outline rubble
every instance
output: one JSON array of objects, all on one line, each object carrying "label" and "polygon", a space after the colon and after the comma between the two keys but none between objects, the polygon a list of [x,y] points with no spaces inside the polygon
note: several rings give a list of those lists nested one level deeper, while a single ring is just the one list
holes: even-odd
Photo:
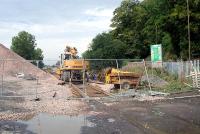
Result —
[{"label": "rubble", "polygon": [[[149,75],[148,77],[149,79],[150,84],[151,82],[151,86],[156,87],[162,87],[169,84],[168,82],[157,76],[153,75]],[[143,77],[142,75],[141,82],[144,83],[148,82],[146,75],[144,75]]]}]

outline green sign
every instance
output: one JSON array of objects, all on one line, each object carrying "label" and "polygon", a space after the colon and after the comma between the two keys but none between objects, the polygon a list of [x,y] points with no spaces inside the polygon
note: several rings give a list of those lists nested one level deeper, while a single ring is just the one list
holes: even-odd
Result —
[{"label": "green sign", "polygon": [[162,45],[160,44],[156,44],[158,45],[151,45],[151,61],[155,63],[156,62],[162,62]]}]

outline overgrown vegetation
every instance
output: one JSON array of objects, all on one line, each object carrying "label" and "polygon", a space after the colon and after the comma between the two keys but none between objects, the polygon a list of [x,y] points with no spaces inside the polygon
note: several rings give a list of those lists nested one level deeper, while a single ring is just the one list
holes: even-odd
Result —
[{"label": "overgrown vegetation", "polygon": [[[179,75],[172,74],[161,68],[152,68],[148,66],[147,67],[147,73],[149,77],[149,82],[150,80],[152,90],[157,91],[166,92],[168,93],[179,92],[192,90],[192,88],[183,83],[192,84],[190,79],[182,78],[182,79],[177,76]],[[131,72],[138,73],[142,74],[144,78],[141,80],[140,85],[141,86],[140,88],[144,89],[144,87],[148,89],[149,89],[149,84],[147,78],[147,77],[144,66],[141,64],[137,66],[136,65],[132,67],[126,68],[127,71]],[[164,81],[164,85],[163,83]]]},{"label": "overgrown vegetation", "polygon": [[191,81],[188,79],[180,79],[177,75],[171,74],[166,71],[163,69],[159,69],[159,68],[151,70],[153,69],[149,68],[148,70],[148,74],[157,76],[159,77],[168,83],[164,86],[153,87],[153,90],[164,92],[173,93],[175,92],[186,91],[192,90],[192,88],[184,84],[185,83],[190,83],[191,85]]}]

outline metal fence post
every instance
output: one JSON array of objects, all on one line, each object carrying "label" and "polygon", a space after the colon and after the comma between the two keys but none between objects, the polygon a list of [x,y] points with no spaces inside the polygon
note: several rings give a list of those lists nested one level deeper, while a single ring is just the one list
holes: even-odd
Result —
[{"label": "metal fence post", "polygon": [[36,64],[37,62],[37,68],[39,68],[39,61],[37,59]]},{"label": "metal fence post", "polygon": [[37,86],[36,84],[35,96],[37,98],[35,98],[37,101],[38,97],[38,88],[39,82],[38,81],[39,77],[37,77],[37,84],[36,82]]},{"label": "metal fence post", "polygon": [[181,61],[181,80],[185,79],[184,78],[184,64],[182,59]]},{"label": "metal fence post", "polygon": [[150,91],[153,90],[151,88],[151,84],[150,83],[148,74],[145,62],[144,58],[143,61],[143,63],[145,71],[147,78],[148,83]]},{"label": "metal fence post", "polygon": [[84,60],[85,62],[84,58],[82,61],[83,69],[83,89],[86,96],[87,92],[86,94],[85,80],[85,67]]},{"label": "metal fence post", "polygon": [[119,67],[118,60],[116,58],[116,62],[118,73],[119,80],[120,90],[121,94],[122,93],[121,90],[122,92],[121,84],[121,80],[120,76]]},{"label": "metal fence post", "polygon": [[185,73],[184,77],[185,77],[189,74],[188,71],[189,70],[188,67],[188,61],[185,61],[185,69],[184,73]]},{"label": "metal fence post", "polygon": [[197,62],[198,61],[194,60],[193,66],[196,70],[197,72]]},{"label": "metal fence post", "polygon": [[171,63],[171,74],[175,73],[174,72],[173,67],[174,69],[173,60]]},{"label": "metal fence post", "polygon": [[3,82],[4,78],[4,68],[5,60],[2,60],[2,76],[1,85],[2,83],[1,92],[1,96],[3,96],[4,81]]},{"label": "metal fence post", "polygon": [[3,95],[3,74],[1,74],[1,98]]},{"label": "metal fence post", "polygon": [[178,63],[178,77],[181,82],[182,80],[183,66],[182,61],[181,59]]}]

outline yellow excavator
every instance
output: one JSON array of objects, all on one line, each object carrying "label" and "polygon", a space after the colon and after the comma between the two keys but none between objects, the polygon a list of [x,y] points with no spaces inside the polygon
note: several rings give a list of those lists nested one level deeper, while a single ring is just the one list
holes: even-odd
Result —
[{"label": "yellow excavator", "polygon": [[62,80],[66,82],[75,81],[79,81],[83,79],[83,77],[86,77],[85,74],[89,67],[89,63],[83,59],[80,59],[77,55],[77,49],[74,47],[66,46],[66,50],[65,48],[64,53],[60,55],[60,66],[57,68],[56,73],[59,77]]}]

